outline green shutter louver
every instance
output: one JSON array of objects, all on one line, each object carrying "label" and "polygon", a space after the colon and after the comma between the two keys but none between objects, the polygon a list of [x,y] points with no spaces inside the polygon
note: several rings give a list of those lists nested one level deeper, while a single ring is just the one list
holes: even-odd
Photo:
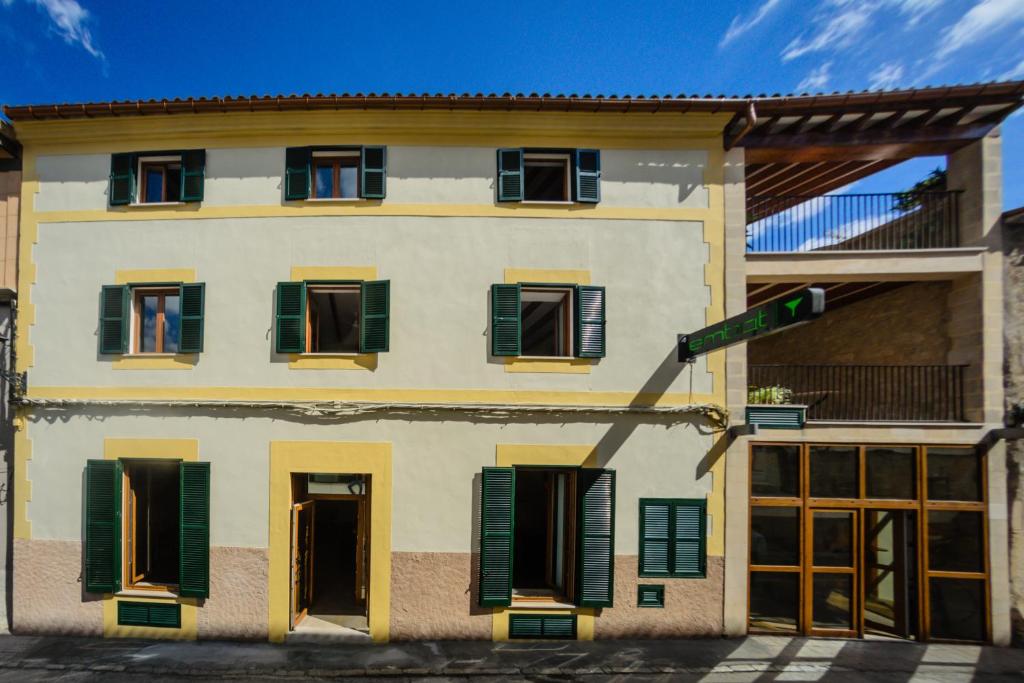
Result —
[{"label": "green shutter louver", "polygon": [[210,462],[180,462],[180,473],[179,590],[180,596],[206,598],[209,593],[209,537],[210,515]]},{"label": "green shutter louver", "polygon": [[100,353],[105,355],[128,353],[128,330],[130,314],[130,288],[126,285],[104,285],[101,292],[101,305],[99,327],[99,338]]},{"label": "green shutter louver", "polygon": [[671,519],[672,509],[671,504],[640,500],[640,537],[639,568],[640,576],[667,576],[670,572]]},{"label": "green shutter louver", "polygon": [[615,470],[585,469],[580,470],[578,475],[580,522],[579,526],[578,579],[578,595],[577,604],[582,607],[611,607],[613,603],[614,569]]},{"label": "green shutter louver", "polygon": [[514,202],[523,200],[524,173],[523,168],[523,149],[498,149],[497,154],[497,170],[498,202]]},{"label": "green shutter louver", "polygon": [[117,625],[156,627],[161,628],[181,628],[181,606],[177,604],[124,601],[117,601]]},{"label": "green shutter louver", "polygon": [[285,200],[304,200],[309,198],[310,194],[311,164],[312,150],[307,147],[286,148],[285,191]]},{"label": "green shutter louver", "polygon": [[600,177],[601,173],[600,158],[600,151],[592,149],[580,149],[575,151],[575,167],[574,186],[576,195],[575,201],[585,203],[598,203],[600,199]]},{"label": "green shutter louver", "polygon": [[180,301],[179,332],[179,352],[184,353],[200,353],[203,349],[204,327],[205,283],[190,283],[180,285],[179,292]]},{"label": "green shutter louver", "polygon": [[521,352],[521,286],[517,284],[494,284],[491,288],[491,352],[493,356],[518,356]]},{"label": "green shutter louver", "polygon": [[514,522],[515,468],[484,467],[482,473],[479,602],[480,606],[507,606],[511,604]]},{"label": "green shutter louver", "polygon": [[111,206],[128,205],[133,201],[135,189],[135,167],[137,155],[128,153],[120,153],[111,155],[111,169],[109,178],[108,201]]},{"label": "green shutter louver", "polygon": [[574,345],[576,356],[598,358],[606,356],[606,334],[605,291],[604,287],[578,285],[575,289],[575,308],[576,318],[574,328],[575,335]]},{"label": "green shutter louver", "polygon": [[181,170],[180,199],[184,202],[201,202],[204,197],[205,165],[206,152],[204,148],[196,150],[186,150],[181,153]]},{"label": "green shutter louver", "polygon": [[387,352],[389,348],[390,281],[386,280],[379,281],[365,281],[361,283],[359,336],[361,353],[374,353]]},{"label": "green shutter louver", "polygon": [[638,587],[637,607],[644,608],[664,608],[664,585],[639,584]]},{"label": "green shutter louver", "polygon": [[275,348],[277,353],[303,353],[305,348],[306,288],[304,282],[278,282],[276,290],[276,305]]},{"label": "green shutter louver", "polygon": [[121,582],[120,557],[121,487],[122,469],[118,460],[88,460],[86,470],[85,513],[86,521],[84,589],[91,593],[112,593],[120,590]]},{"label": "green shutter louver", "polygon": [[640,576],[660,577],[701,578],[706,575],[706,499],[640,499]]},{"label": "green shutter louver", "polygon": [[361,197],[366,198],[383,199],[386,195],[386,146],[363,146],[361,154]]},{"label": "green shutter louver", "polygon": [[673,575],[679,577],[699,578],[706,575],[706,531],[706,500],[696,500],[686,502],[680,501],[675,504]]},{"label": "green shutter louver", "polygon": [[575,640],[577,636],[577,615],[572,615],[510,614],[509,619],[509,639],[548,639]]}]

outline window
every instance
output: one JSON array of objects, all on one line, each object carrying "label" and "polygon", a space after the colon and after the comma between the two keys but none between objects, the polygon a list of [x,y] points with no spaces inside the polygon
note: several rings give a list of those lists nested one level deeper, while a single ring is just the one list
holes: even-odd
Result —
[{"label": "window", "polygon": [[308,282],[278,282],[276,297],[276,317],[275,350],[279,354],[318,353],[372,353],[387,352],[389,345],[390,281]]},{"label": "window", "polygon": [[100,354],[151,354],[198,353],[203,350],[204,334],[205,283],[177,283],[172,285],[162,284],[132,284],[103,286],[101,296],[99,330]]},{"label": "window", "polygon": [[569,153],[550,154],[525,153],[523,157],[524,188],[523,201],[554,202],[565,202],[570,201]]},{"label": "window", "polygon": [[124,466],[124,514],[125,588],[165,588],[177,585],[179,565],[179,463],[175,461],[125,461]]},{"label": "window", "polygon": [[703,578],[706,574],[706,499],[640,499],[640,545],[639,570],[642,577],[666,576],[688,578]]},{"label": "window", "polygon": [[180,296],[178,287],[171,289],[137,288],[133,290],[133,336],[132,353],[178,353],[180,334]]},{"label": "window", "polygon": [[549,470],[530,468],[516,468],[514,545],[521,550],[514,555],[512,582],[514,596],[534,598],[552,598],[560,602],[569,601],[573,595],[575,534],[576,474],[575,470]]},{"label": "window", "polygon": [[313,152],[313,160],[314,198],[319,199],[353,199],[359,197],[358,184],[358,176],[360,155],[358,151],[333,153],[327,152]]},{"label": "window", "polygon": [[494,284],[491,295],[491,347],[493,356],[560,357],[604,357],[606,351],[605,334],[605,288],[596,286],[543,284]]},{"label": "window", "polygon": [[360,147],[305,147],[287,148],[285,158],[285,200],[298,200],[383,199],[386,194],[386,148],[382,146],[364,146]]},{"label": "window", "polygon": [[189,150],[112,154],[108,197],[110,206],[180,202],[198,202],[203,200],[205,173],[205,150]]},{"label": "window", "polygon": [[182,169],[180,156],[169,156],[167,157],[144,157],[139,159],[139,165],[140,191],[137,199],[138,203],[159,203],[180,201],[181,189],[181,177]]},{"label": "window", "polygon": [[497,150],[497,197],[499,202],[571,202],[596,203],[600,201],[600,154],[599,150],[573,149],[512,149]]}]

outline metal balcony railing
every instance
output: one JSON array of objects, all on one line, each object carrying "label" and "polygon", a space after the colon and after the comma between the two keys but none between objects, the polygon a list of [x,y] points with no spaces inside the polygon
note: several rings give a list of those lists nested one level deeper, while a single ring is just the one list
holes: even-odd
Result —
[{"label": "metal balcony railing", "polygon": [[779,387],[792,391],[791,403],[808,405],[807,419],[822,421],[903,421],[964,422],[964,365],[752,365],[748,366],[749,397],[751,402],[767,403],[785,391],[757,391],[766,387]]},{"label": "metal balcony railing", "polygon": [[762,195],[749,197],[747,203],[747,253],[927,249],[956,247],[960,245],[959,210],[959,191],[940,191],[936,192],[904,193],[849,194],[815,196],[793,195]]}]

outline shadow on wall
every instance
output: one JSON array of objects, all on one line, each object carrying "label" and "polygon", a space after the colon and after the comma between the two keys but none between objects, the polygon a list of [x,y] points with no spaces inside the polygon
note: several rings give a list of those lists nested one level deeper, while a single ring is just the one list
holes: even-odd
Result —
[{"label": "shadow on wall", "polygon": [[492,613],[492,608],[479,607],[480,567],[480,544],[482,509],[482,499],[481,495],[482,481],[482,474],[478,472],[474,474],[471,484],[471,519],[470,558],[471,562],[470,569],[470,581],[466,591],[470,598],[470,608],[469,612],[471,616],[488,615]]},{"label": "shadow on wall", "polygon": [[631,164],[602,169],[602,181],[660,185],[672,185],[677,187],[677,200],[681,205],[696,192],[706,187],[704,177],[706,165],[698,163],[658,162],[653,161],[643,162],[639,161]]}]

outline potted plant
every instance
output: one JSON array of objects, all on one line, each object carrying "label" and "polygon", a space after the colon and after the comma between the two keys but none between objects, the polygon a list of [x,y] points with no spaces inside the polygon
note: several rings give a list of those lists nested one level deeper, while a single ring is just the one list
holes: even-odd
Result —
[{"label": "potted plant", "polygon": [[748,424],[756,424],[766,428],[798,429],[802,428],[806,420],[806,406],[793,404],[793,389],[779,385],[765,386],[749,385],[748,390],[748,404],[746,408],[746,420]]}]

